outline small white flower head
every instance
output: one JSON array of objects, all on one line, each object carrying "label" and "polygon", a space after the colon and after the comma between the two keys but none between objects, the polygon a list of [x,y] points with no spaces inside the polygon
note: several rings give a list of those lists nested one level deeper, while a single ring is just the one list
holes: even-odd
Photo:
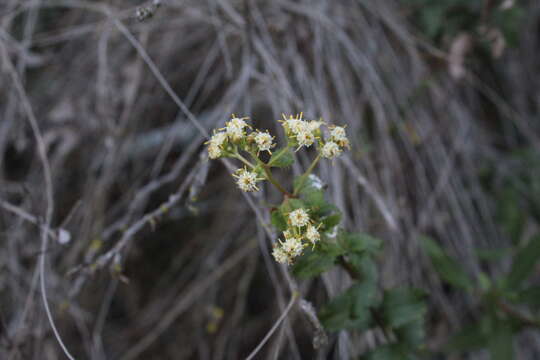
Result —
[{"label": "small white flower head", "polygon": [[306,132],[309,131],[307,122],[302,120],[295,120],[289,127],[291,131],[293,134],[297,135],[302,132]]},{"label": "small white flower head", "polygon": [[227,134],[223,132],[218,132],[213,134],[210,140],[205,143],[208,144],[208,150],[209,158],[214,159],[219,158],[222,154],[222,149],[227,139]]},{"label": "small white flower head", "polygon": [[283,235],[285,239],[286,239],[290,238],[294,236],[290,231],[291,230],[285,230],[284,232],[283,230]]},{"label": "small white flower head", "polygon": [[312,225],[309,225],[305,234],[305,236],[313,245],[320,240],[320,234],[316,227]]},{"label": "small white flower head", "polygon": [[314,143],[315,139],[315,137],[312,132],[304,128],[298,132],[297,131],[296,138],[299,146],[298,149],[299,149],[303,146],[309,147],[310,146]]},{"label": "small white flower head", "polygon": [[272,254],[277,262],[279,263],[286,264],[290,264],[290,259],[287,253],[283,248],[279,246],[275,246],[273,249]]},{"label": "small white flower head", "polygon": [[349,145],[349,141],[346,135],[346,132],[344,127],[336,126],[334,126],[331,131],[330,134],[331,140],[337,143],[339,146],[344,147],[348,147]]},{"label": "small white flower head", "polygon": [[308,122],[308,127],[311,132],[314,132],[320,129],[320,125],[321,126],[325,123],[322,121],[313,120]]},{"label": "small white flower head", "polygon": [[242,191],[249,192],[257,191],[260,189],[256,186],[257,181],[263,180],[262,178],[258,178],[256,173],[248,170],[244,168],[245,169],[239,169],[232,175],[237,179],[236,182],[238,186]]},{"label": "small white flower head", "polygon": [[310,220],[309,216],[306,210],[305,210],[301,208],[294,210],[289,213],[288,218],[291,225],[297,227],[301,227],[305,226],[309,224]]},{"label": "small white flower head", "polygon": [[225,126],[226,133],[231,140],[236,141],[242,139],[245,135],[244,128],[250,126],[246,122],[247,117],[241,118],[236,117],[233,113],[232,119],[226,123],[226,128]]},{"label": "small white flower head", "polygon": [[335,142],[331,141],[329,141],[322,147],[321,152],[321,156],[325,158],[332,159],[339,155],[341,153],[341,149],[339,147]]},{"label": "small white flower head", "polygon": [[212,136],[209,141],[209,144],[218,146],[222,146],[225,142],[227,139],[227,134],[224,132],[218,132],[213,135]]},{"label": "small white flower head", "polygon": [[222,154],[222,151],[219,146],[210,143],[207,150],[208,150],[208,155],[210,159],[215,159],[219,158]]},{"label": "small white flower head", "polygon": [[302,253],[304,246],[302,243],[301,238],[295,237],[291,237],[282,242],[282,249],[287,253],[290,258],[293,258],[298,256]]},{"label": "small white flower head", "polygon": [[272,149],[275,145],[273,142],[273,137],[267,132],[262,132],[258,131],[254,137],[255,142],[257,145],[259,151],[267,151],[271,154],[271,147]]},{"label": "small white flower head", "polygon": [[302,131],[305,127],[307,123],[306,121],[302,120],[302,113],[301,113],[295,117],[291,116],[290,114],[288,120],[284,114],[282,114],[284,120],[281,121],[287,133],[294,135],[295,135],[300,131]]}]

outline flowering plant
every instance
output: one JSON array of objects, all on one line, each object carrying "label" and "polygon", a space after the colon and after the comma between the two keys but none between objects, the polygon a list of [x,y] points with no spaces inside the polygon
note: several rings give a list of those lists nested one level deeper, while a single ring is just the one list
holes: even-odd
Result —
[{"label": "flowering plant", "polygon": [[[207,143],[209,158],[214,159],[225,157],[239,160],[243,167],[238,169],[232,174],[238,187],[245,192],[259,191],[259,184],[266,180],[284,195],[281,204],[270,209],[272,225],[280,232],[282,238],[275,241],[272,252],[274,259],[279,263],[286,264],[297,277],[302,279],[317,276],[337,266],[343,268],[354,282],[346,291],[330,300],[319,312],[318,317],[327,330],[334,331],[349,329],[366,330],[379,327],[386,343],[371,352],[375,357],[390,353],[400,358],[406,354],[417,354],[423,342],[423,319],[426,309],[422,299],[422,293],[415,289],[402,287],[380,291],[378,284],[378,269],[376,258],[380,252],[382,241],[366,234],[349,232],[340,227],[341,213],[336,206],[325,200],[325,187],[320,179],[312,173],[321,158],[333,160],[351,146],[344,127],[330,125],[321,120],[304,120],[302,114],[285,116],[280,120],[287,142],[285,146],[276,149],[275,137],[268,132],[254,129],[248,124],[249,118],[233,116],[223,128],[216,131]],[[282,168],[290,166],[294,161],[293,153],[304,148],[314,148],[317,154],[305,172],[293,180],[293,191],[289,191],[272,175],[272,168]],[[266,151],[270,156],[267,161],[263,161],[260,155]]]}]

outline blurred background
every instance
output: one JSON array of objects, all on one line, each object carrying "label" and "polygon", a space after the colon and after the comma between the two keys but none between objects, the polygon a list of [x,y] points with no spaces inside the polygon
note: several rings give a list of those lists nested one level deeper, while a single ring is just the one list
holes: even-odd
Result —
[{"label": "blurred background", "polygon": [[[362,0],[168,0],[156,1],[2,0],[0,4],[0,359],[64,359],[42,303],[42,288],[46,289],[52,318],[66,347],[78,359],[244,359],[270,330],[288,303],[291,294],[282,270],[269,255],[274,238],[267,237],[268,204],[280,202],[279,194],[268,188],[244,198],[223,163],[208,160],[203,142],[212,129],[222,127],[232,113],[251,117],[253,125],[283,137],[277,118],[302,111],[306,117],[346,126],[352,149],[339,161],[321,163],[315,172],[328,186],[329,197],[344,213],[344,227],[372,234],[384,240],[381,286],[411,285],[427,291],[426,347],[439,359],[490,359],[483,348],[454,354],[440,352],[453,333],[483,316],[478,295],[453,289],[438,276],[419,245],[420,236],[431,236],[472,278],[481,273],[492,280],[509,269],[513,250],[537,232],[540,214],[540,3],[536,0]],[[314,349],[317,331],[296,307],[255,358],[266,359],[357,359],[378,340],[376,331],[329,333],[327,343]],[[350,279],[339,269],[317,279],[299,282],[301,294],[317,308],[349,285]],[[539,331],[525,330],[513,339],[515,359],[540,359]],[[286,185],[310,163],[313,153],[302,151],[293,167],[278,174]]]}]

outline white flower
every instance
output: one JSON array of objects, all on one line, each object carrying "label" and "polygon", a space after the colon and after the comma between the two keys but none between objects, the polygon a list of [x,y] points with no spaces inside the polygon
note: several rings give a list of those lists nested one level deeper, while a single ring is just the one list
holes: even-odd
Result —
[{"label": "white flower", "polygon": [[266,151],[270,152],[270,149],[276,145],[272,143],[273,138],[269,133],[265,132],[257,132],[254,138],[255,141],[260,152],[261,151]]},{"label": "white flower", "polygon": [[283,115],[284,120],[280,122],[282,122],[284,127],[286,131],[295,135],[299,132],[306,128],[307,122],[303,120],[302,119],[302,112],[299,116],[298,114],[294,119],[290,114],[288,119],[286,118],[284,114]]},{"label": "white flower", "polygon": [[230,125],[236,127],[243,129],[244,128],[248,126],[248,124],[244,120],[248,118],[241,118],[233,117],[229,122]]},{"label": "white flower", "polygon": [[283,235],[285,239],[286,239],[290,238],[294,236],[289,230],[285,230],[284,232],[283,230]]},{"label": "white flower", "polygon": [[311,132],[315,132],[315,131],[319,130],[320,126],[324,124],[324,122],[323,121],[319,121],[313,120],[314,121],[309,121],[307,125],[308,125],[308,127]]},{"label": "white flower", "polygon": [[290,258],[293,258],[299,256],[302,252],[304,247],[302,243],[300,238],[295,237],[291,237],[282,242],[282,249],[288,254]]},{"label": "white flower", "polygon": [[210,138],[209,143],[210,144],[218,146],[222,146],[227,139],[227,134],[223,132],[217,132]]},{"label": "white flower", "polygon": [[246,192],[258,191],[259,189],[256,184],[257,181],[263,180],[262,178],[258,178],[256,173],[249,171],[246,169],[239,169],[232,175],[237,179],[236,182],[240,189]]},{"label": "white flower", "polygon": [[223,132],[218,132],[211,136],[210,140],[204,144],[208,144],[208,152],[209,156],[211,159],[215,159],[221,156],[222,154],[222,148],[227,139],[227,134]]},{"label": "white flower", "polygon": [[330,135],[333,139],[338,140],[345,138],[346,138],[346,132],[344,128],[345,127],[336,126],[331,130]]},{"label": "white flower", "polygon": [[289,213],[288,217],[290,222],[292,226],[301,227],[308,225],[310,220],[308,213],[304,209],[300,208],[293,211]]},{"label": "white flower", "polygon": [[347,137],[346,136],[346,132],[344,127],[336,126],[331,130],[330,134],[331,140],[337,143],[339,146],[344,147],[348,147],[349,145],[349,141]]},{"label": "white flower", "polygon": [[314,143],[315,139],[315,137],[311,131],[304,129],[303,129],[296,134],[296,139],[298,143],[299,147],[299,148],[303,146],[309,147],[310,146]]},{"label": "white flower", "polygon": [[287,253],[279,246],[275,246],[273,249],[272,254],[277,262],[280,263],[285,264],[285,263],[289,264],[290,263],[290,259]]},{"label": "white flower", "polygon": [[320,235],[316,227],[312,225],[309,225],[308,227],[305,235],[306,237],[313,245],[320,240]]},{"label": "white flower", "polygon": [[220,147],[211,143],[210,144],[208,147],[208,154],[210,159],[214,159],[219,158],[222,154]]},{"label": "white flower", "polygon": [[233,117],[230,121],[226,123],[226,125],[225,129],[227,134],[231,140],[236,141],[237,141],[243,138],[245,134],[244,129],[244,128],[248,126],[244,119],[248,119],[246,118],[241,118]]},{"label": "white flower", "polygon": [[341,153],[341,149],[339,147],[335,142],[331,141],[329,141],[322,147],[321,152],[322,157],[326,158],[331,159],[337,156]]}]

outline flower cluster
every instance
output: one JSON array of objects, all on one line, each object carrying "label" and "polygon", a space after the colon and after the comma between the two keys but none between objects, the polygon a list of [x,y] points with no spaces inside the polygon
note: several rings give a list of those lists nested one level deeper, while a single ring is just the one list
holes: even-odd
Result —
[{"label": "flower cluster", "polygon": [[283,233],[284,240],[275,245],[272,253],[276,261],[280,263],[291,264],[296,257],[301,255],[308,242],[313,246],[320,240],[320,234],[318,230],[319,225],[315,226],[310,218],[307,209],[300,208],[290,212],[287,219],[288,227]]},{"label": "flower cluster", "polygon": [[264,178],[259,178],[257,173],[250,171],[245,168],[237,169],[233,175],[236,179],[237,184],[240,189],[246,192],[258,191],[259,189],[256,184],[259,181],[264,180]]},{"label": "flower cluster", "polygon": [[[268,168],[275,165],[263,162],[259,157],[261,152],[267,152],[272,156],[272,149],[276,147],[275,138],[267,131],[253,129],[248,123],[249,117],[238,117],[233,114],[230,120],[226,122],[224,127],[214,132],[210,139],[206,142],[209,158],[214,159],[225,157],[235,158],[241,161],[246,167],[237,170],[233,175],[239,188],[243,191],[250,192],[259,190],[257,182],[264,180],[270,180]],[[302,118],[303,114],[294,116],[289,115],[288,119],[284,114],[281,122],[287,138],[287,145],[281,150],[286,151],[293,147],[297,151],[304,147],[315,147],[321,158],[332,159],[339,155],[349,144],[344,127],[334,126],[327,126],[329,136],[324,137],[321,128],[325,123],[320,120],[313,120],[309,121]],[[250,154],[251,160],[246,158],[244,153]]]}]

